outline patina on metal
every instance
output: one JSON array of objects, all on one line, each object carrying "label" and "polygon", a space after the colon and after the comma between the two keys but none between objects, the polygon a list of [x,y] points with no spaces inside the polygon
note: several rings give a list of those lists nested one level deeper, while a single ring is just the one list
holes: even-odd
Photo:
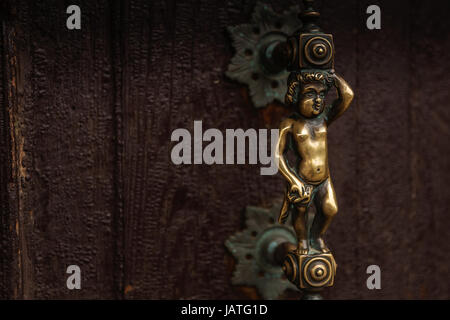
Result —
[{"label": "patina on metal", "polygon": [[295,286],[288,281],[283,275],[281,266],[287,253],[295,249],[296,238],[294,230],[291,226],[277,224],[276,220],[278,215],[280,203],[276,202],[270,209],[251,206],[246,207],[245,218],[246,228],[231,236],[225,243],[226,246],[237,261],[236,267],[233,274],[232,281],[233,285],[241,285],[255,287],[263,299],[275,299],[287,289],[295,289]]},{"label": "patina on metal", "polygon": [[[337,266],[334,258],[324,240],[324,235],[338,211],[336,196],[329,170],[327,137],[329,125],[346,111],[350,105],[354,95],[352,90],[345,80],[334,72],[334,47],[332,34],[324,34],[316,24],[320,14],[312,8],[313,0],[305,0],[305,9],[301,16],[304,26],[300,32],[288,40],[292,55],[288,68],[291,72],[289,76],[285,103],[293,107],[295,111],[290,117],[282,121],[276,153],[280,171],[287,183],[284,199],[279,216],[279,222],[283,224],[291,216],[298,242],[297,249],[286,256],[283,268],[289,280],[305,293],[303,299],[321,299],[318,293],[325,287],[333,285]],[[331,88],[336,88],[338,98],[327,106],[324,100]],[[296,158],[292,167],[288,160],[289,152]]]},{"label": "patina on metal", "polygon": [[[280,172],[286,180],[287,184],[278,220],[280,224],[284,224],[290,215],[297,238],[297,248],[286,255],[282,267],[288,279],[305,293],[303,299],[320,299],[320,291],[325,287],[333,285],[337,266],[334,257],[325,243],[324,236],[338,211],[336,195],[330,175],[328,161],[328,146],[327,141],[328,127],[347,110],[353,99],[354,94],[347,82],[334,72],[334,41],[332,35],[324,33],[317,24],[320,14],[313,7],[314,0],[303,0],[304,9],[299,16],[299,23],[302,27],[285,40],[270,41],[260,46],[258,60],[247,59],[253,64],[252,68],[259,68],[271,76],[284,74],[285,70],[290,72],[287,81],[285,104],[295,110],[291,116],[281,122],[278,142],[275,155],[279,163]],[[330,104],[326,106],[325,99],[330,89],[336,89],[338,98]],[[260,95],[253,93],[252,98],[257,102],[256,106],[269,102],[267,99],[255,99]],[[293,165],[288,162],[289,154],[295,158]]]},{"label": "patina on metal", "polygon": [[229,78],[248,85],[250,97],[255,107],[260,108],[276,100],[283,103],[289,72],[285,69],[291,55],[290,47],[285,45],[287,38],[300,29],[303,23],[298,18],[299,6],[294,6],[281,14],[275,13],[269,5],[260,3],[256,5],[250,24],[228,27],[235,52],[226,74]]}]

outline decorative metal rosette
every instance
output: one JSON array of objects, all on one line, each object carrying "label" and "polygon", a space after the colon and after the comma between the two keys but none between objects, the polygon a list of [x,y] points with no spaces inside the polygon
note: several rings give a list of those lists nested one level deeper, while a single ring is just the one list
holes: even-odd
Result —
[{"label": "decorative metal rosette", "polygon": [[265,68],[262,62],[267,53],[265,50],[270,44],[280,41],[284,41],[302,26],[298,16],[300,10],[299,6],[294,6],[281,14],[275,13],[269,5],[260,3],[256,5],[252,18],[251,23],[232,27],[228,27],[236,52],[228,68],[226,75],[232,79],[248,85],[250,96],[256,108],[261,108],[276,100],[284,103],[284,96],[287,90],[287,79],[290,72],[283,70],[275,73]]},{"label": "decorative metal rosette", "polygon": [[296,239],[294,231],[291,226],[280,225],[276,222],[279,211],[280,205],[278,202],[270,209],[248,206],[245,213],[246,223],[246,229],[236,233],[229,238],[225,243],[226,246],[237,261],[232,280],[232,285],[243,285],[256,287],[263,299],[275,299],[288,288],[295,290],[295,286],[288,281],[284,276],[281,266],[273,261],[273,257],[276,249],[279,245],[285,242],[296,243]]}]

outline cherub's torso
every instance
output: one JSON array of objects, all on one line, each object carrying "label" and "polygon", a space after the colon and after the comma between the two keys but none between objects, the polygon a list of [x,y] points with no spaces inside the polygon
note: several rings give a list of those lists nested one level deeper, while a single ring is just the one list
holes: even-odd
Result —
[{"label": "cherub's torso", "polygon": [[327,141],[327,125],[323,118],[316,118],[312,119],[298,119],[293,122],[292,132],[295,142],[295,147],[301,158],[298,169],[298,173],[305,182],[312,184],[318,184],[327,179],[329,175]]}]

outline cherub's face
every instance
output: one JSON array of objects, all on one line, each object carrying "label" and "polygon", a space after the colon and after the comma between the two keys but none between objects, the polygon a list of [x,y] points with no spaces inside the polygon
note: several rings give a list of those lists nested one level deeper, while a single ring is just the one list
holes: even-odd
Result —
[{"label": "cherub's face", "polygon": [[317,116],[321,114],[324,108],[324,101],[327,91],[326,86],[320,82],[313,82],[305,84],[301,90],[299,97],[299,101],[298,106],[300,114],[305,117],[309,118]]}]

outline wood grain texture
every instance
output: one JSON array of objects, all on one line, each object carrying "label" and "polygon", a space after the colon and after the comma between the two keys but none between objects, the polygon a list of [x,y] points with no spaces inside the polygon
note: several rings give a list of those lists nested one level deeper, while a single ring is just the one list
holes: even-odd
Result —
[{"label": "wood grain texture", "polygon": [[[267,207],[284,192],[282,176],[261,176],[257,165],[175,165],[170,162],[171,132],[180,127],[193,132],[193,120],[202,120],[204,128],[273,128],[287,111],[276,103],[261,111],[251,106],[246,88],[225,78],[224,73],[234,52],[225,27],[248,22],[256,1],[156,0],[78,1],[82,11],[82,31],[68,31],[65,27],[67,1],[50,0],[37,2],[9,1],[8,14],[2,14],[0,105],[0,240],[0,298],[211,299],[259,298],[252,288],[233,287],[230,281],[234,263],[223,242],[243,226],[243,212],[247,205]],[[336,70],[353,86],[356,97],[348,112],[329,129],[330,167],[340,209],[327,234],[327,240],[339,265],[335,286],[325,291],[326,299],[449,299],[449,252],[448,178],[449,63],[444,59],[450,47],[447,1],[434,1],[432,7],[417,1],[346,1],[317,1],[323,30],[334,34],[336,50]],[[382,30],[370,31],[365,27],[367,5],[377,3],[382,9]],[[67,291],[65,269],[72,263],[82,268],[82,291]],[[382,291],[366,289],[366,268],[375,263],[382,269]],[[279,12],[298,1],[282,0],[272,4]],[[291,291],[282,298],[296,298]]]},{"label": "wood grain texture", "polygon": [[[120,295],[114,284],[116,241],[114,218],[116,200],[114,186],[114,158],[115,142],[113,81],[111,31],[110,27],[111,9],[107,1],[85,2],[80,4],[83,8],[83,27],[90,32],[70,32],[65,28],[66,16],[64,3],[57,1],[48,1],[41,3],[19,1],[11,4],[14,9],[7,27],[13,29],[15,50],[8,58],[16,60],[17,83],[11,98],[13,103],[6,107],[9,113],[12,148],[12,167],[15,189],[9,196],[17,198],[11,211],[17,211],[17,231],[19,235],[19,264],[14,267],[19,269],[22,285],[16,297],[28,299],[38,298],[113,298]],[[66,268],[72,264],[79,265],[82,271],[83,291],[68,290],[66,286]]]},{"label": "wood grain texture", "polygon": [[126,298],[230,298],[234,296],[225,259],[224,241],[240,227],[244,206],[251,204],[261,204],[266,194],[278,191],[275,185],[260,175],[257,166],[214,166],[198,165],[176,166],[170,162],[170,135],[175,128],[186,128],[192,132],[194,120],[202,120],[204,128],[258,128],[258,112],[249,104],[244,104],[238,93],[238,87],[224,78],[224,73],[232,53],[225,29],[227,25],[245,22],[253,6],[248,5],[243,16],[241,2],[192,1],[188,2],[154,1],[149,4],[144,1],[130,1],[125,11],[127,24],[125,50],[126,54],[124,71],[127,75],[126,101],[124,105],[124,185],[125,207],[125,286],[129,288]]},{"label": "wood grain texture", "polygon": [[8,9],[4,3],[0,6],[2,14],[0,16],[0,65],[0,104],[1,108],[0,115],[0,189],[0,299],[7,299],[13,296],[13,292],[14,284],[17,280],[14,265],[14,260],[17,255],[13,253],[13,244],[16,239],[14,225],[12,222],[12,213],[10,209],[8,193],[14,190],[7,190],[12,186],[11,167],[7,164],[11,163],[10,153],[9,116],[5,107],[7,104],[8,98],[9,86],[6,80],[9,68],[9,62],[7,61],[6,42],[9,37],[7,33],[6,24],[6,13]]},{"label": "wood grain texture", "polygon": [[[411,186],[407,228],[409,236],[404,239],[405,246],[409,247],[408,251],[412,267],[408,270],[407,285],[409,289],[407,297],[430,298],[450,298],[450,287],[446,279],[450,273],[449,255],[450,249],[450,219],[448,215],[450,192],[446,185],[449,178],[449,127],[450,113],[449,108],[450,64],[440,59],[450,49],[450,38],[448,31],[450,23],[446,15],[450,8],[448,1],[445,6],[434,8],[416,0],[410,10],[412,25],[411,31],[410,88],[409,100],[410,112],[409,120],[410,126],[409,151],[410,155],[410,176]],[[434,19],[428,19],[432,15]]]},{"label": "wood grain texture", "polygon": [[[409,42],[408,25],[409,19],[407,11],[403,10],[407,5],[407,1],[383,2],[383,25],[381,30],[373,31],[363,28],[358,35],[358,97],[357,104],[359,108],[357,141],[358,153],[358,171],[359,209],[357,215],[359,226],[356,238],[358,242],[359,285],[356,289],[359,294],[357,298],[370,297],[376,299],[382,292],[375,290],[367,291],[365,269],[369,265],[379,265],[382,271],[384,295],[391,298],[400,298],[398,289],[404,283],[403,268],[412,266],[412,261],[405,264],[398,262],[405,254],[406,247],[400,244],[408,234],[404,227],[409,204],[409,172],[408,168],[409,158],[407,143],[409,138],[408,129],[408,81],[406,76],[409,71],[408,54]],[[359,3],[361,13],[371,3],[363,1]]]}]

